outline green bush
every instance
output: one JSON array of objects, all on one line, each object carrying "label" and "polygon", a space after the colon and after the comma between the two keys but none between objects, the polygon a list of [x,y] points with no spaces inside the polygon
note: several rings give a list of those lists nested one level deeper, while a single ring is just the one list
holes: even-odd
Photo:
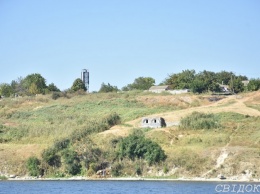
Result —
[{"label": "green bush", "polygon": [[142,169],[140,165],[136,165],[135,167],[135,171],[138,176],[142,175]]},{"label": "green bush", "polygon": [[29,129],[26,127],[22,126],[18,128],[16,127],[9,127],[3,126],[3,128],[0,128],[0,142],[4,142],[15,141],[21,140],[23,137],[27,137],[29,133]]},{"label": "green bush", "polygon": [[121,160],[125,157],[131,158],[129,159],[133,160],[142,158],[147,161],[149,165],[157,163],[166,159],[166,156],[164,152],[160,146],[155,142],[151,141],[150,139],[146,139],[143,135],[138,135],[138,133],[135,134],[132,134],[125,138],[120,141],[118,148],[118,156]]},{"label": "green bush", "polygon": [[[85,159],[83,159],[85,167],[88,169],[89,169],[91,164],[96,164],[101,156],[102,156],[103,153],[102,152],[99,148],[89,148],[89,147],[85,149],[86,151],[82,153],[82,157]],[[98,167],[96,167],[95,169],[96,171]]]},{"label": "green bush", "polygon": [[70,142],[71,141],[67,138],[60,140],[55,142],[54,145],[54,149],[56,149],[58,151],[65,149],[69,146]]},{"label": "green bush", "polygon": [[166,174],[169,172],[169,168],[165,165],[163,168],[163,173]]},{"label": "green bush", "polygon": [[58,155],[56,150],[52,148],[51,148],[44,150],[42,154],[43,161],[47,163],[49,165],[53,167],[57,167],[57,168],[61,166],[61,157]]},{"label": "green bush", "polygon": [[117,177],[122,175],[122,171],[123,167],[120,163],[114,163],[114,166],[113,164],[111,172],[112,176],[113,176]]},{"label": "green bush", "polygon": [[52,99],[56,100],[57,99],[61,97],[62,97],[62,93],[60,92],[53,92],[52,95]]},{"label": "green bush", "polygon": [[180,128],[185,129],[196,129],[194,130],[201,129],[213,129],[220,128],[221,126],[217,117],[213,114],[206,114],[197,112],[193,112],[192,114],[182,119],[181,120],[180,124]]},{"label": "green bush", "polygon": [[0,178],[0,180],[6,180],[9,179],[5,176],[1,175]]},{"label": "green bush", "polygon": [[121,122],[120,116],[116,113],[113,113],[109,115],[105,118],[105,124],[106,122],[109,126],[110,127],[114,126],[115,125],[122,123]]},{"label": "green bush", "polygon": [[29,171],[30,176],[39,176],[40,174],[40,169],[39,164],[40,166],[40,160],[37,158],[33,156],[29,158],[28,159],[26,163],[27,170]]},{"label": "green bush", "polygon": [[62,152],[62,156],[64,160],[64,162],[66,165],[66,170],[69,174],[74,175],[76,175],[80,173],[81,171],[81,167],[80,160],[79,160],[77,152],[76,152],[73,150],[71,150],[67,149]]},{"label": "green bush", "polygon": [[97,170],[97,165],[94,163],[90,163],[87,173],[88,176],[91,176],[95,174]]}]

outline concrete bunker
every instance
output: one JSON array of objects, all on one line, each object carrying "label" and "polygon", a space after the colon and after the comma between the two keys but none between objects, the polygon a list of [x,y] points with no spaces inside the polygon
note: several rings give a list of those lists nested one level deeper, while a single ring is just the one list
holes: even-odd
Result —
[{"label": "concrete bunker", "polygon": [[154,117],[150,118],[146,117],[142,119],[141,126],[145,128],[146,127],[153,128],[157,128],[166,127],[166,123],[164,118],[160,117]]}]

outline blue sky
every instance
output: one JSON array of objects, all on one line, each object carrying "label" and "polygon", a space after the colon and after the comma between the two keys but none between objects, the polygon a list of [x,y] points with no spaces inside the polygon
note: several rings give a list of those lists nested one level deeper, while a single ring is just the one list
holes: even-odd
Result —
[{"label": "blue sky", "polygon": [[85,68],[90,71],[90,91],[98,91],[102,82],[121,87],[133,82],[135,78],[142,76],[153,77],[159,85],[169,74],[178,73],[186,69],[194,69],[198,72],[205,70],[217,72],[224,70],[247,76],[251,78],[260,78],[260,1],[256,0],[156,0],[43,0],[0,0],[0,83],[9,83],[21,76],[25,76],[32,73],[39,73],[47,80],[47,84],[53,82],[62,90],[70,87],[75,79],[80,77],[81,69]]}]

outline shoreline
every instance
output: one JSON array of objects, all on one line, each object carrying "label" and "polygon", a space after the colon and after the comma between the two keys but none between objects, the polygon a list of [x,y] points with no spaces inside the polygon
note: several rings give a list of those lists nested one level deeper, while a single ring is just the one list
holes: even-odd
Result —
[{"label": "shoreline", "polygon": [[171,178],[156,178],[136,177],[121,177],[111,178],[113,177],[105,178],[96,178],[84,177],[78,176],[80,177],[60,178],[46,178],[26,177],[22,177],[8,178],[5,180],[0,180],[1,181],[163,181],[182,182],[224,182],[222,183],[229,182],[260,182],[260,180],[258,179],[242,179],[238,180],[226,178],[227,179],[211,178],[202,178],[198,177],[190,178],[175,178],[177,179]]}]

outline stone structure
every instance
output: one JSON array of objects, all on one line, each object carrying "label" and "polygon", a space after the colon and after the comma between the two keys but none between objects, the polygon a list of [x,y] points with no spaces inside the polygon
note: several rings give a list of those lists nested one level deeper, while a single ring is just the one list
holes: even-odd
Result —
[{"label": "stone structure", "polygon": [[250,81],[248,80],[243,80],[242,82],[245,87],[247,87]]},{"label": "stone structure", "polygon": [[141,126],[144,127],[157,128],[166,127],[166,123],[164,119],[160,117],[157,117],[153,118],[143,118],[142,121]]},{"label": "stone structure", "polygon": [[169,90],[169,86],[167,85],[163,86],[154,86],[150,87],[149,91],[151,92],[158,93],[164,92],[168,90]]},{"label": "stone structure", "polygon": [[149,92],[158,93],[167,92],[173,94],[181,94],[190,92],[190,90],[189,89],[175,90],[170,90],[168,85],[165,85],[161,86],[154,86],[150,87]]}]

